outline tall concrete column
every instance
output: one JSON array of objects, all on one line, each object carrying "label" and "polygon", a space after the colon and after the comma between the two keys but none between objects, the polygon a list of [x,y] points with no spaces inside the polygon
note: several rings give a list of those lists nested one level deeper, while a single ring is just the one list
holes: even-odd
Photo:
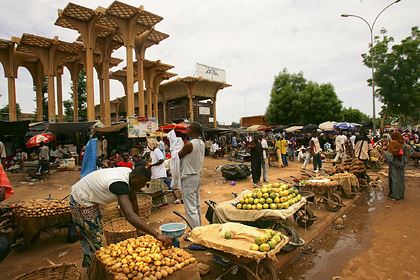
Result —
[{"label": "tall concrete column", "polygon": [[13,77],[7,77],[8,81],[8,95],[9,115],[9,121],[16,121],[17,119],[16,101],[16,97],[15,78]]},{"label": "tall concrete column", "polygon": [[79,113],[78,108],[79,104],[78,99],[78,76],[74,75],[73,76],[73,82],[72,80],[73,85],[72,90],[73,88],[73,120],[74,122],[78,122],[79,120]]},{"label": "tall concrete column", "polygon": [[86,61],[85,65],[86,79],[87,101],[87,115],[88,121],[93,121],[95,120],[95,116],[94,91],[94,80],[93,53],[93,47],[90,46],[86,48]]},{"label": "tall concrete column", "polygon": [[57,73],[56,86],[57,84],[57,105],[58,111],[57,109],[58,116],[58,120],[59,122],[63,122],[64,121],[63,112],[63,108],[62,89],[62,73]]},{"label": "tall concrete column", "polygon": [[36,71],[35,87],[36,91],[36,105],[37,103],[36,112],[36,120],[40,122],[41,121],[43,121],[43,113],[44,115],[43,108],[43,95],[42,88],[44,80],[44,75],[42,65],[43,64],[39,61],[38,60]]},{"label": "tall concrete column", "polygon": [[157,121],[159,116],[158,109],[158,93],[156,90],[153,95],[154,99],[153,102],[153,104],[154,118],[155,116]]},{"label": "tall concrete column", "polygon": [[144,47],[142,52],[141,50],[141,53],[137,55],[137,72],[138,78],[137,76],[138,92],[138,100],[139,112],[139,116],[144,117],[145,115],[145,108],[144,87],[144,82],[143,84],[144,78],[144,67],[143,69],[144,61]]},{"label": "tall concrete column", "polygon": [[153,115],[152,105],[153,101],[152,94],[152,90],[153,90],[151,85],[150,85],[146,88],[147,92],[147,115],[148,117],[152,117]]},{"label": "tall concrete column", "polygon": [[43,96],[42,89],[43,77],[40,72],[35,83],[36,95],[36,120],[39,122],[43,121]]},{"label": "tall concrete column", "polygon": [[135,108],[134,99],[134,79],[133,58],[133,46],[131,45],[127,45],[126,48],[127,73],[127,107],[126,111],[127,115],[127,118],[135,115],[134,108]]},{"label": "tall concrete column", "polygon": [[103,67],[109,70],[105,71],[104,71],[103,75],[104,81],[103,79],[104,89],[104,119],[103,121],[105,126],[110,126],[111,124],[111,114],[110,91],[109,64],[109,60],[104,60],[104,65]]},{"label": "tall concrete column", "polygon": [[105,118],[105,104],[104,87],[104,79],[100,78],[99,79],[99,84],[100,102],[100,118],[101,122],[104,122]]},{"label": "tall concrete column", "polygon": [[48,120],[51,122],[55,122],[56,120],[55,100],[54,78],[54,76],[52,75],[48,75]]},{"label": "tall concrete column", "polygon": [[215,97],[212,99],[213,103],[213,116],[214,128],[218,127],[217,126],[216,110],[216,97]]},{"label": "tall concrete column", "polygon": [[165,100],[163,100],[162,104],[163,102],[163,124],[166,124],[167,120],[166,122],[166,116],[167,118],[166,113],[167,101]]}]

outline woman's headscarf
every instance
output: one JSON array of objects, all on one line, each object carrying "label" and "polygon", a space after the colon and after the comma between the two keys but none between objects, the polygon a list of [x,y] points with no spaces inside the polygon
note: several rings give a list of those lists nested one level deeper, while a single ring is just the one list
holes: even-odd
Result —
[{"label": "woman's headscarf", "polygon": [[403,147],[404,141],[403,137],[399,131],[393,131],[391,135],[391,139],[392,139],[389,145],[388,150],[392,155],[400,157],[401,156],[400,151]]},{"label": "woman's headscarf", "polygon": [[149,138],[147,141],[147,144],[150,150],[154,150],[158,145],[158,144],[157,140],[153,138]]}]

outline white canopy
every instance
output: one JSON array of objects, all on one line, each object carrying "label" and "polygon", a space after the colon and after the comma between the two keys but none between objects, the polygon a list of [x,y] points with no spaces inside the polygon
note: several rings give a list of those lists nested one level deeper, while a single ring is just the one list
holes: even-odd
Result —
[{"label": "white canopy", "polygon": [[334,121],[327,121],[325,122],[324,122],[320,124],[319,125],[319,129],[323,130],[324,131],[334,131],[334,125],[337,123]]},{"label": "white canopy", "polygon": [[303,126],[293,126],[291,127],[290,127],[286,129],[285,130],[286,133],[290,133],[294,132],[303,128]]}]

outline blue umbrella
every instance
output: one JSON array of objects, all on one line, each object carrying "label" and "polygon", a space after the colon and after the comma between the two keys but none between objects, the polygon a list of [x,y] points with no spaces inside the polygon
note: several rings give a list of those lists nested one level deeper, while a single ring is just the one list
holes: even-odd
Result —
[{"label": "blue umbrella", "polygon": [[355,127],[353,124],[346,122],[341,122],[334,125],[335,130],[336,129],[345,130],[351,130],[356,129],[356,125]]}]

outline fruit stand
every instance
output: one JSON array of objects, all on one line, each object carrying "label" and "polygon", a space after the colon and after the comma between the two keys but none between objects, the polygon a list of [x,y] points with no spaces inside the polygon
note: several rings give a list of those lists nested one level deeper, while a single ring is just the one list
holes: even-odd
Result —
[{"label": "fruit stand", "polygon": [[271,230],[265,230],[237,223],[230,222],[223,224],[212,224],[194,228],[191,232],[190,241],[205,247],[208,251],[216,255],[229,260],[232,264],[219,278],[228,273],[238,266],[246,271],[247,275],[247,279],[266,279],[277,280],[277,271],[273,261],[277,259],[276,254],[289,242],[288,238],[279,232]]},{"label": "fruit stand", "polygon": [[124,280],[130,279],[135,280],[145,279],[148,280],[157,279],[180,280],[184,279],[195,280],[201,279],[196,265],[197,261],[192,255],[182,249],[171,247],[164,247],[161,242],[149,235],[145,235],[136,238],[132,238],[100,248],[96,253],[96,257],[88,272],[89,279]]},{"label": "fruit stand", "polygon": [[13,218],[17,233],[16,235],[22,238],[15,243],[18,245],[23,245],[26,247],[31,245],[39,239],[41,231],[47,231],[69,227],[72,221],[69,205],[67,201],[52,199],[36,199],[32,200],[17,202],[11,205],[10,206],[13,212]]}]

